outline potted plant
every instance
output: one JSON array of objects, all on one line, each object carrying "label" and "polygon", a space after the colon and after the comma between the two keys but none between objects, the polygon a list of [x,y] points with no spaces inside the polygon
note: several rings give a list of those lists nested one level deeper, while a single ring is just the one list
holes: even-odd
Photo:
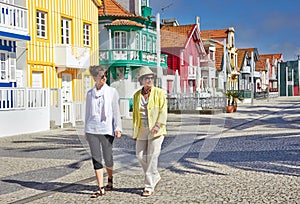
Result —
[{"label": "potted plant", "polygon": [[237,109],[237,102],[239,101],[243,101],[242,94],[240,92],[236,91],[229,91],[225,92],[225,95],[227,99],[226,112],[229,113],[235,112]]}]

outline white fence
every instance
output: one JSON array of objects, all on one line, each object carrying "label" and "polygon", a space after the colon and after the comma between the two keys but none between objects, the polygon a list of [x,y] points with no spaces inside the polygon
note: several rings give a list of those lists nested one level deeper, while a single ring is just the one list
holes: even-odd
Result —
[{"label": "white fence", "polygon": [[28,88],[0,88],[0,136],[7,136],[35,132],[47,130],[50,128],[50,118],[49,91],[48,89]]},{"label": "white fence", "polygon": [[0,136],[7,136],[44,131],[50,129],[51,119],[57,125],[64,128],[64,124],[70,123],[75,127],[76,122],[84,120],[85,102],[62,102],[61,95],[61,89],[54,89],[30,88],[0,88]]},{"label": "white fence", "polygon": [[83,102],[63,102],[62,99],[61,93],[61,89],[50,89],[50,119],[54,124],[59,126],[63,128],[64,124],[71,123],[73,127],[74,126],[76,125],[76,122],[82,121],[84,120],[85,108],[85,103]]}]

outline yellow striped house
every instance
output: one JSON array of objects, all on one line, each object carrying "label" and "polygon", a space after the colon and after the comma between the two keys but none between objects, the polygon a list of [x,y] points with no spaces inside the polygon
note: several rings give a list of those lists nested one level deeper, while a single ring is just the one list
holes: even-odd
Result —
[{"label": "yellow striped house", "polygon": [[101,5],[101,0],[27,0],[28,16],[28,24],[30,39],[27,43],[27,72],[25,75],[27,87],[32,87],[56,89],[61,89],[62,102],[77,102],[84,101],[86,91],[93,86],[92,80],[88,72],[88,67],[99,63],[98,57],[99,53],[98,16],[98,9]]}]

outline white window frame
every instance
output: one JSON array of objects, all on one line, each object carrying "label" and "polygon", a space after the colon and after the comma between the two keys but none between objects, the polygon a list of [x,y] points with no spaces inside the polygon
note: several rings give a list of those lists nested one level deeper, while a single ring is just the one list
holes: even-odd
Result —
[{"label": "white window frame", "polygon": [[11,82],[15,82],[16,80],[16,53],[15,53],[12,52],[8,54],[9,72],[9,79]]},{"label": "white window frame", "polygon": [[47,14],[46,12],[38,11],[37,9],[36,14],[37,37],[46,39],[47,37],[47,25],[46,27],[47,19]]},{"label": "white window frame", "polygon": [[142,51],[146,51],[147,49],[147,36],[144,34],[142,37]]},{"label": "white window frame", "polygon": [[84,23],[83,26],[83,39],[84,37],[83,42],[83,44],[86,46],[90,46],[90,31],[91,25],[86,23]]},{"label": "white window frame", "polygon": [[189,66],[194,66],[193,61],[193,55],[190,55],[189,58]]},{"label": "white window frame", "polygon": [[8,61],[8,52],[6,52],[0,51],[0,82],[8,82],[8,66],[9,68]]},{"label": "white window frame", "polygon": [[141,6],[147,6],[148,8],[149,4],[148,0],[141,0]]},{"label": "white window frame", "polygon": [[156,43],[156,38],[153,38],[153,53],[157,53],[157,48],[156,50],[157,47],[157,43],[156,45],[157,41]]},{"label": "white window frame", "polygon": [[120,52],[125,52],[124,48],[125,49],[127,49],[127,32],[123,31],[115,31],[114,34],[114,49],[118,49],[123,50]]},{"label": "white window frame", "polygon": [[184,65],[184,53],[182,49],[180,52],[180,57],[181,65]]},{"label": "white window frame", "polygon": [[12,52],[2,51],[0,51],[0,82],[15,82],[16,80],[16,54]]},{"label": "white window frame", "polygon": [[66,18],[61,18],[61,43],[64,44],[71,44],[71,20]]},{"label": "white window frame", "polygon": [[150,36],[149,38],[148,45],[148,51],[152,53],[153,51],[153,37]]},{"label": "white window frame", "polygon": [[139,51],[140,49],[140,34],[138,33],[136,34],[135,43],[135,49]]}]

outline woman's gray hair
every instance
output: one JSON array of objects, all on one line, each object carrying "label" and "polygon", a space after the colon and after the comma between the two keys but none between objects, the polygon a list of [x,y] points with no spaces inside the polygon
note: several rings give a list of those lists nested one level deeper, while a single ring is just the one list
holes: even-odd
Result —
[{"label": "woman's gray hair", "polygon": [[99,65],[94,65],[89,67],[89,71],[92,76],[97,76],[99,73],[99,71],[103,71],[105,76],[107,75],[107,68],[105,66]]}]

